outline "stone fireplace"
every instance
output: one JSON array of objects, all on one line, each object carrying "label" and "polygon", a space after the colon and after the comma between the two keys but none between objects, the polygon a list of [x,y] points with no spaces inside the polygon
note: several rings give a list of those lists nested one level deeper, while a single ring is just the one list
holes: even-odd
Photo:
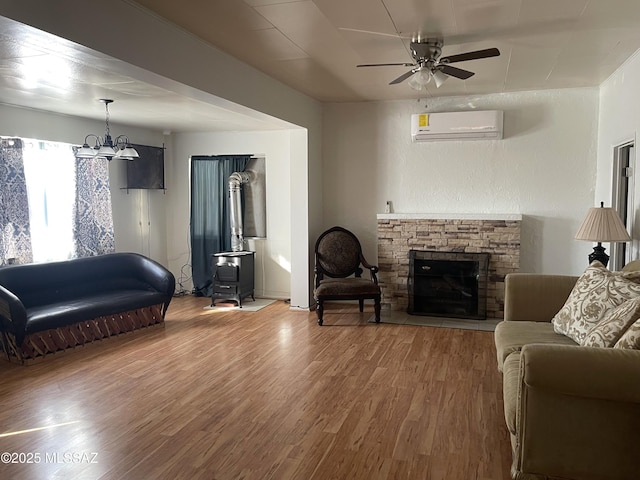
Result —
[{"label": "stone fireplace", "polygon": [[504,279],[507,274],[519,271],[520,247],[521,215],[515,214],[511,215],[437,214],[379,214],[377,227],[379,279],[382,291],[382,308],[389,310],[407,310],[409,303],[409,297],[407,281],[409,274],[409,251],[429,251],[471,253],[490,253],[489,261],[487,288],[486,318],[502,319],[504,315]]}]

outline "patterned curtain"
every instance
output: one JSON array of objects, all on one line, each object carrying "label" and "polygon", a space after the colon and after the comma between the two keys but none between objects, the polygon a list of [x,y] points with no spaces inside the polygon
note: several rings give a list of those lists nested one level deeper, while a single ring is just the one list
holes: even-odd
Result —
[{"label": "patterned curtain", "polygon": [[75,257],[81,257],[92,256],[115,252],[115,246],[108,164],[104,159],[88,159],[76,158],[76,199],[74,215],[74,229]]},{"label": "patterned curtain", "polygon": [[23,162],[22,139],[0,139],[0,265],[11,263],[31,263],[33,259],[30,230],[28,199]]}]

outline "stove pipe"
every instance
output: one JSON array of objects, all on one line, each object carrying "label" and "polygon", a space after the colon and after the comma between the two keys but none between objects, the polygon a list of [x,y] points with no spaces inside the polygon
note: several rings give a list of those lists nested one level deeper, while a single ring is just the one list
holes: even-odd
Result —
[{"label": "stove pipe", "polygon": [[242,190],[242,185],[250,182],[253,178],[252,172],[235,172],[230,175],[228,182],[229,186],[231,241],[233,252],[243,251],[244,247],[242,209],[242,200],[241,196]]}]

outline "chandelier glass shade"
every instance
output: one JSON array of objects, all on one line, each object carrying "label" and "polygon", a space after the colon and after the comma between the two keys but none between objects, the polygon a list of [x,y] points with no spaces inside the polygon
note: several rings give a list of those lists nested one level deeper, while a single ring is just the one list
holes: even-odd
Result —
[{"label": "chandelier glass shade", "polygon": [[[130,160],[140,157],[138,153],[131,145],[129,139],[126,135],[120,135],[113,139],[110,134],[108,105],[114,101],[110,99],[99,99],[105,104],[106,120],[106,129],[104,137],[93,134],[88,134],[85,138],[84,143],[81,148],[77,151],[76,156],[79,158],[105,158],[110,161],[114,158]],[[88,142],[91,137],[94,141],[94,145],[90,146]]]}]

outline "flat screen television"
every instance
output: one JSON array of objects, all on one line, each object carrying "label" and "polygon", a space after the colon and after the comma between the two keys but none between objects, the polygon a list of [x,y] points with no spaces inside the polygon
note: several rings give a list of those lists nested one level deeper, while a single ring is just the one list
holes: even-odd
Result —
[{"label": "flat screen television", "polygon": [[126,160],[127,185],[127,189],[165,189],[164,172],[164,148],[132,144],[140,156],[132,160]]}]

